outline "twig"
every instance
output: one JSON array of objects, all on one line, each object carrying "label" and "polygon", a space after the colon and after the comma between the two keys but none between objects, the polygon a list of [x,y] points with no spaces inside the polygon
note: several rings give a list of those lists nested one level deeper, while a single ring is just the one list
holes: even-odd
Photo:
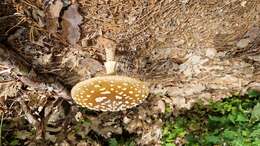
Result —
[{"label": "twig", "polygon": [[26,18],[22,18],[17,24],[13,26],[5,32],[6,35],[12,30],[17,27],[22,23],[25,22]]},{"label": "twig", "polygon": [[34,116],[33,115],[30,110],[26,103],[22,100],[20,100],[20,104],[22,109],[24,112],[25,116],[30,124],[31,124],[35,127],[37,128],[39,126],[40,122],[41,121],[37,120],[38,119]]},{"label": "twig", "polygon": [[0,17],[0,21],[2,21],[9,18],[16,17],[17,15],[12,14],[14,15],[9,15]]},{"label": "twig", "polygon": [[11,68],[10,68],[0,71],[0,74],[9,73],[11,72]]},{"label": "twig", "polygon": [[0,146],[2,146],[2,127],[3,123],[4,113],[2,113],[1,117],[0,130]]}]

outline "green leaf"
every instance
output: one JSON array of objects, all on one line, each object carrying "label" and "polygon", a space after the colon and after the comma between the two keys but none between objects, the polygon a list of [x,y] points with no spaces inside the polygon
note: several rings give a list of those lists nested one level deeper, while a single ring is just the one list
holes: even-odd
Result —
[{"label": "green leaf", "polygon": [[229,113],[228,118],[233,124],[235,124],[236,115],[232,114],[230,114]]},{"label": "green leaf", "polygon": [[166,143],[165,146],[177,146],[175,144],[171,143]]},{"label": "green leaf", "polygon": [[260,96],[260,92],[253,90],[252,90],[248,92],[249,97],[259,97]]},{"label": "green leaf", "polygon": [[218,144],[220,141],[220,137],[219,137],[212,135],[207,135],[205,138],[205,142],[208,144]]},{"label": "green leaf", "polygon": [[115,138],[111,138],[110,140],[109,138],[109,146],[118,146],[118,143],[116,139]]},{"label": "green leaf", "polygon": [[247,116],[241,113],[237,113],[236,120],[236,121],[240,122],[244,122],[248,121],[247,117],[245,117]]},{"label": "green leaf", "polygon": [[260,119],[260,103],[257,103],[257,106],[256,104],[252,111],[251,118],[250,120],[253,122],[259,121]]},{"label": "green leaf", "polygon": [[259,146],[260,144],[260,139],[255,140],[252,144],[252,146]]},{"label": "green leaf", "polygon": [[223,137],[226,139],[231,140],[236,139],[237,135],[238,136],[237,132],[228,130],[225,130],[223,134]]},{"label": "green leaf", "polygon": [[125,146],[135,146],[135,143],[132,141],[126,144],[128,145]]},{"label": "green leaf", "polygon": [[26,140],[24,139],[29,139],[32,135],[32,133],[25,130],[20,130],[22,131],[16,131],[15,133],[15,137],[19,139]]},{"label": "green leaf", "polygon": [[16,140],[12,140],[10,144],[11,146],[15,146],[19,145],[19,140],[15,139]]},{"label": "green leaf", "polygon": [[233,146],[247,146],[249,145],[245,145],[244,141],[241,139],[234,139],[236,140],[232,141],[230,145]]},{"label": "green leaf", "polygon": [[258,122],[260,119],[260,105],[258,97],[260,97],[260,93],[255,92],[251,92],[249,96],[234,96],[223,100],[218,102],[212,102],[206,106],[196,104],[192,110],[185,111],[176,117],[175,121],[171,121],[165,125],[163,134],[163,138],[164,146],[168,144],[172,145],[173,141],[175,141],[177,137],[185,140],[185,145],[189,146],[202,145],[220,145],[224,143],[231,146],[260,146],[260,122]]},{"label": "green leaf", "polygon": [[258,130],[254,130],[250,135],[250,137],[259,137],[260,139],[260,129],[256,129]]}]

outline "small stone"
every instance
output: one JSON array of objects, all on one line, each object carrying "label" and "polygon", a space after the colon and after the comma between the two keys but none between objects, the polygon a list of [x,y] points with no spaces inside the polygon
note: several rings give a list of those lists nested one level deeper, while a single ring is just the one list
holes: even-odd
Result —
[{"label": "small stone", "polygon": [[217,52],[217,50],[213,48],[208,48],[206,51],[206,56],[210,58],[214,58],[216,56]]},{"label": "small stone", "polygon": [[246,5],[247,1],[243,1],[240,3],[242,7],[246,7]]},{"label": "small stone", "polygon": [[161,100],[160,99],[157,103],[157,107],[160,113],[164,113],[165,111],[165,103]]},{"label": "small stone", "polygon": [[185,4],[189,3],[189,0],[178,0],[183,4]]},{"label": "small stone", "polygon": [[123,123],[126,124],[130,123],[131,119],[125,116],[123,119]]}]

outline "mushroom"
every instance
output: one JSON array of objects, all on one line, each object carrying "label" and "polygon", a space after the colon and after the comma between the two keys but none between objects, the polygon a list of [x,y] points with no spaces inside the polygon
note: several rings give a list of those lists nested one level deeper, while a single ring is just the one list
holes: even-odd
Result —
[{"label": "mushroom", "polygon": [[149,94],[149,90],[146,84],[140,80],[125,76],[113,75],[111,74],[115,74],[116,61],[114,61],[115,55],[115,47],[116,47],[115,43],[111,40],[102,37],[97,39],[101,47],[105,47],[106,55],[106,62],[104,63],[107,73],[107,75],[99,77],[96,77],[80,82],[73,87],[71,91],[72,98],[74,99],[76,103],[82,106],[93,110],[102,111],[119,111],[128,109],[133,107],[142,103]]},{"label": "mushroom", "polygon": [[125,76],[112,75],[108,76],[97,77],[87,80],[81,82],[74,86],[71,92],[72,96],[76,103],[82,106],[93,110],[102,111],[119,111],[128,109],[133,107],[143,102],[148,95],[149,91],[147,87],[144,82]]}]

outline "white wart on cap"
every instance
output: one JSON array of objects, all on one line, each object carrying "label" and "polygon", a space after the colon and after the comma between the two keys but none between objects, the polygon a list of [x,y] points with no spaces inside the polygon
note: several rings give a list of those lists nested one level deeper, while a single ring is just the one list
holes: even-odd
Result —
[{"label": "white wart on cap", "polygon": [[72,89],[71,94],[76,103],[82,106],[93,110],[102,111],[119,111],[128,109],[133,107],[143,102],[148,95],[149,94],[149,90],[145,83],[139,80],[128,77],[122,76],[105,76],[101,77],[97,77],[87,80],[81,82],[75,85]]}]

